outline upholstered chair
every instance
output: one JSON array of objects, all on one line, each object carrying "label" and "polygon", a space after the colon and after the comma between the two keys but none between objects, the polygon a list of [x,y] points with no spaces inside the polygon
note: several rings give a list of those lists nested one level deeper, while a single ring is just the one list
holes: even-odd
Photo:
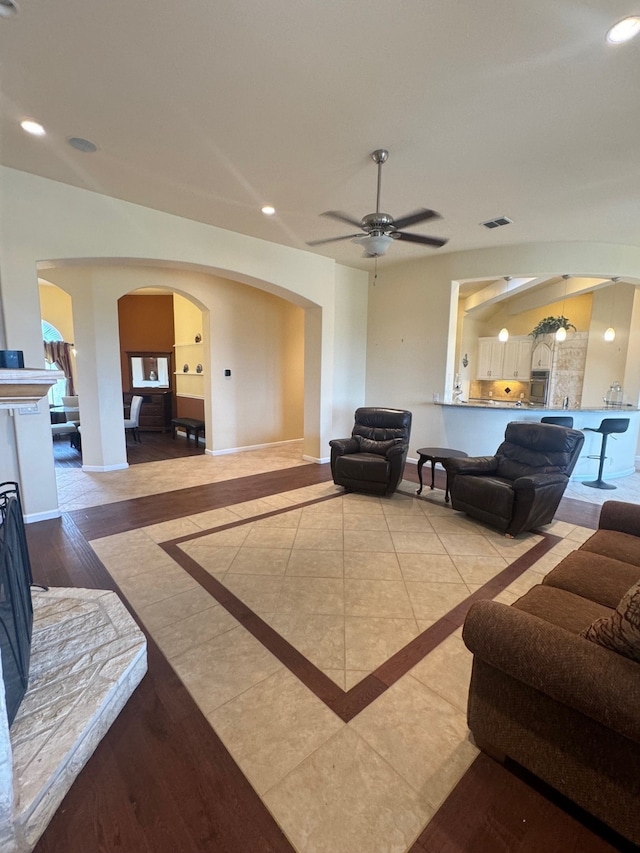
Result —
[{"label": "upholstered chair", "polygon": [[386,408],[363,407],[355,411],[355,424],[350,438],[331,440],[331,467],[334,483],[344,486],[348,491],[361,491],[379,494],[390,494],[395,491],[402,477],[409,444],[412,415],[410,411]]},{"label": "upholstered chair", "polygon": [[551,522],[564,492],[584,441],[584,434],[577,430],[534,422],[512,422],[507,425],[505,439],[493,456],[448,459],[445,463],[449,478],[452,507],[503,531],[509,537]]},{"label": "upholstered chair", "polygon": [[140,443],[139,430],[139,423],[140,411],[143,400],[143,397],[135,394],[131,399],[129,418],[124,419],[125,437],[127,432],[131,432],[135,441]]}]

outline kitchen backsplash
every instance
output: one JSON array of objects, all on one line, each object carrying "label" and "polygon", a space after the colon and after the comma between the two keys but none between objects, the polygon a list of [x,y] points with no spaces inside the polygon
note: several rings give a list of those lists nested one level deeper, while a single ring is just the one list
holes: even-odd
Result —
[{"label": "kitchen backsplash", "polygon": [[514,380],[471,380],[469,388],[469,399],[484,400],[492,399],[498,401],[506,401],[515,402],[519,399],[528,400],[530,391],[530,383]]}]

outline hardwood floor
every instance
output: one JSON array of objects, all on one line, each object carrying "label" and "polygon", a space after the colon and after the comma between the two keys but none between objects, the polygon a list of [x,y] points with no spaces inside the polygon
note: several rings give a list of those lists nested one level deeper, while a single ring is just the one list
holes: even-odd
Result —
[{"label": "hardwood floor", "polygon": [[[150,637],[149,671],[77,779],[35,849],[35,853],[191,853],[265,851],[277,853],[294,850]],[[606,853],[633,849],[615,835],[514,767],[503,767],[484,755],[480,755],[412,847],[412,853],[501,853],[506,850],[521,853]],[[92,537],[130,529],[175,517],[177,504],[187,514],[329,480],[328,466],[311,465],[67,513],[63,518],[30,525],[26,528],[35,582],[42,584],[119,589],[86,541]],[[558,518],[587,526],[590,508],[562,504]]]},{"label": "hardwood floor", "polygon": [[412,847],[410,853],[532,853],[600,853],[617,850],[632,853],[638,849],[612,832],[566,799],[513,763],[504,766],[481,753]]},{"label": "hardwood floor", "polygon": [[[174,441],[170,433],[154,432],[144,432],[140,432],[141,442],[135,442],[128,435],[126,444],[127,460],[130,465],[201,455],[205,452],[202,445],[196,445],[194,441],[178,435]],[[53,441],[54,462],[56,467],[82,468],[82,457],[79,451],[71,447],[67,436],[63,436]]]}]

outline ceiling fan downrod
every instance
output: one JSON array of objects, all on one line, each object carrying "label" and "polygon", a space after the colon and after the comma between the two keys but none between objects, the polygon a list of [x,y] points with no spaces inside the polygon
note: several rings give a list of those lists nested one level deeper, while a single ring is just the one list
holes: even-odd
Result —
[{"label": "ceiling fan downrod", "polygon": [[380,212],[381,182],[381,174],[382,166],[388,158],[389,154],[388,150],[382,149],[378,149],[371,153],[372,158],[378,166],[377,186],[376,209],[376,213]]}]

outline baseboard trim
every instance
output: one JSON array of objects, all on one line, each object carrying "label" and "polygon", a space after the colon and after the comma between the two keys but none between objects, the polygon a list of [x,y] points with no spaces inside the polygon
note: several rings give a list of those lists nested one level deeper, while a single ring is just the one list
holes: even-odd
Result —
[{"label": "baseboard trim", "polygon": [[229,448],[217,450],[211,450],[207,449],[205,452],[209,455],[215,456],[231,454],[241,452],[246,452],[254,450],[263,449],[280,446],[293,444],[302,442],[302,439],[294,439],[292,440],[287,440],[240,447]]},{"label": "baseboard trim", "polygon": [[130,465],[126,462],[124,463],[119,463],[115,465],[105,466],[100,466],[82,465],[82,471],[87,472],[94,473],[98,473],[107,472],[126,469]]},{"label": "baseboard trim", "polygon": [[25,514],[23,517],[25,523],[28,524],[61,517],[62,513],[59,509],[52,510],[38,513]]}]

